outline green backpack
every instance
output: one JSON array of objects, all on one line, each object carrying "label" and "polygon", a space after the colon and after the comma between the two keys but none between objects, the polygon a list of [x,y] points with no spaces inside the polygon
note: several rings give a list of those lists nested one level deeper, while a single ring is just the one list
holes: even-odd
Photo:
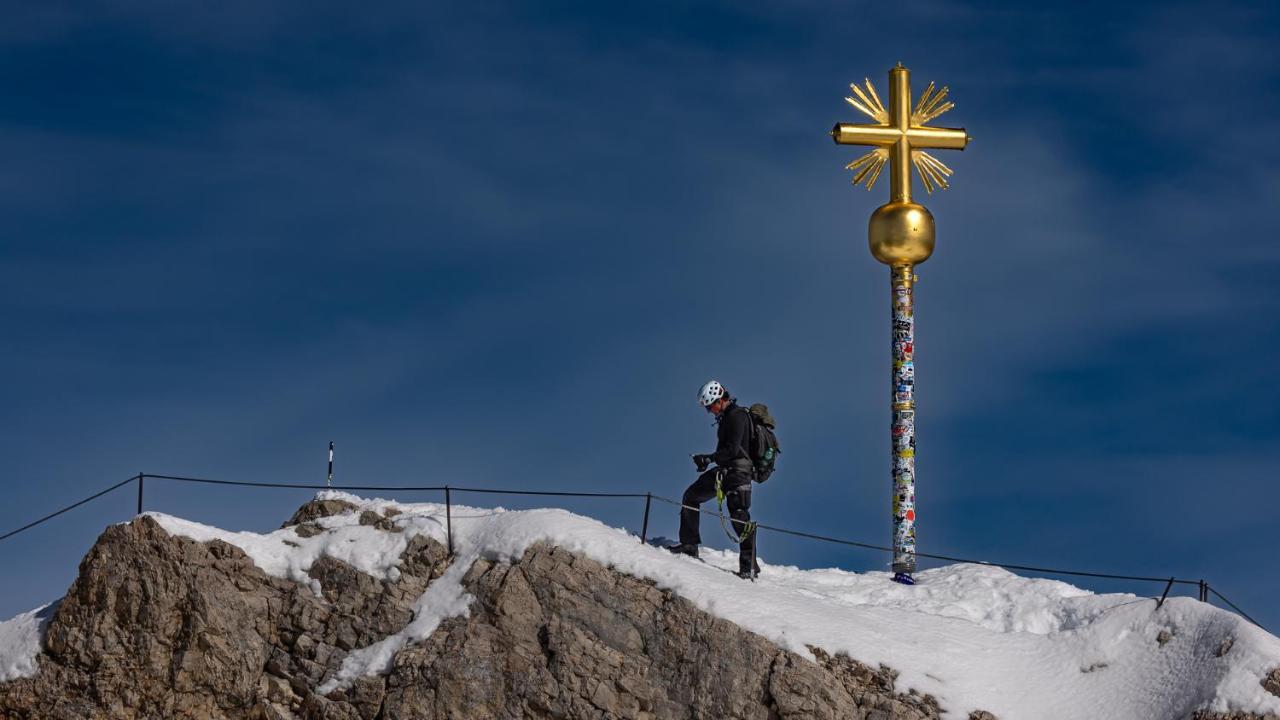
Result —
[{"label": "green backpack", "polygon": [[762,483],[769,479],[775,469],[777,457],[781,452],[775,432],[775,422],[766,405],[757,403],[750,406],[749,415],[751,422],[750,457],[755,469],[755,482]]}]

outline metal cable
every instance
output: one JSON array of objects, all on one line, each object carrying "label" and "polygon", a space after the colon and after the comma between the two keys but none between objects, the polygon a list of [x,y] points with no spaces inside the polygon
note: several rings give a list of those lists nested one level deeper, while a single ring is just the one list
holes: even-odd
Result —
[{"label": "metal cable", "polygon": [[139,476],[134,476],[108,488],[48,515],[0,536],[1,541],[37,526],[51,519],[100,497],[128,484],[137,480]]},{"label": "metal cable", "polygon": [[[1163,578],[1065,570],[1032,566],[1009,564],[944,555],[916,552],[916,556],[952,562],[969,563],[1015,570],[1072,576],[1155,582],[1169,582],[1168,576]],[[327,486],[216,480],[175,476],[146,474],[142,477],[171,480],[226,485],[307,489],[445,491],[444,486],[422,487],[390,486]],[[646,494],[626,493],[573,492],[516,490],[449,486],[450,490],[464,492],[539,496],[634,498],[646,498]],[[756,524],[757,528],[788,535],[832,543],[884,552],[893,552],[893,548],[760,524]],[[684,505],[679,501],[653,494],[653,499],[683,508],[688,508],[707,515],[719,515],[698,507]],[[1174,580],[1174,584],[1189,585],[1198,585],[1198,581]]]},{"label": "metal cable", "polygon": [[1248,615],[1237,606],[1211,586],[1207,586],[1209,591],[1215,595],[1239,614],[1254,625],[1265,631],[1266,629]]},{"label": "metal cable", "polygon": [[[0,542],[25,531],[133,482],[146,478],[227,486],[259,487],[293,489],[345,490],[362,491],[448,491],[535,496],[629,498],[651,498],[655,500],[708,515],[720,514],[658,495],[623,493],[541,491],[444,486],[344,486],[236,481],[165,475],[140,474],[129,478],[77,502],[0,536]],[[1067,570],[1001,563],[944,555],[916,552],[917,557],[1058,575],[1153,582],[1171,582],[1169,578],[1162,578]],[[893,548],[761,524],[756,524],[754,528],[802,538],[884,552],[893,552]],[[1261,628],[1263,627],[1213,587],[1207,589],[1248,621]],[[1197,581],[1174,579],[1173,583],[1185,585],[1200,585]]]},{"label": "metal cable", "polygon": [[[1147,581],[1168,583],[1169,577],[1160,578],[1074,571],[1009,564],[916,552],[916,556],[942,560],[1045,573],[1100,578]],[[757,523],[757,528],[784,534],[838,544],[893,553],[893,548],[792,530]],[[685,505],[678,501],[653,494],[653,499],[684,508],[695,510],[703,514],[716,515],[717,513],[705,510],[699,507]],[[1176,584],[1198,585],[1197,581],[1175,580]]]},{"label": "metal cable", "polygon": [[390,486],[318,485],[220,480],[177,476],[144,474],[143,478],[222,485],[298,489],[404,491],[437,491],[442,492],[447,489],[457,492],[542,496],[599,497],[624,498],[645,498],[645,494],[622,493],[539,491],[494,489],[456,486]]},{"label": "metal cable", "polygon": [[174,481],[221,485],[296,489],[351,490],[402,491],[444,491],[446,487],[366,486],[352,486],[275,483],[221,480],[176,476],[144,474],[141,476],[148,479],[161,479]]},{"label": "metal cable", "polygon": [[532,491],[477,488],[450,486],[450,490],[457,491],[479,493],[523,495],[540,496],[596,497],[627,498],[646,498],[646,494],[624,493],[575,492]]}]

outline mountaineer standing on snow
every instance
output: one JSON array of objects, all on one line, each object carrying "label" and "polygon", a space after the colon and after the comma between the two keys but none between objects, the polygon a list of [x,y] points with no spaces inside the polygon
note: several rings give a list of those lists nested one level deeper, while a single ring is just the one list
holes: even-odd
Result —
[{"label": "mountaineer standing on snow", "polygon": [[[771,431],[761,432],[757,425],[767,418],[769,427],[773,424],[764,405],[753,406],[752,412],[738,405],[718,381],[710,380],[700,390],[697,398],[706,411],[716,416],[717,429],[717,447],[713,454],[693,455],[694,463],[701,475],[684,492],[680,517],[679,544],[669,548],[671,552],[697,557],[700,543],[700,504],[715,497],[727,503],[733,531],[729,534],[740,543],[739,578],[752,579],[759,571],[756,555],[755,525],[750,520],[752,481],[763,482],[772,471],[778,445]],[[757,407],[763,409],[758,420],[753,413]],[[761,463],[766,454],[767,464]],[[707,469],[712,462],[716,467]]]}]

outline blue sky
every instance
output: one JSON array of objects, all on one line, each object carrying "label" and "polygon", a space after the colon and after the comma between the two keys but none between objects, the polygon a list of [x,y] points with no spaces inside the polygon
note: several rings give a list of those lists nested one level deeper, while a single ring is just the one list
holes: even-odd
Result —
[{"label": "blue sky", "polygon": [[[11,4],[0,29],[0,258],[2,532],[140,471],[280,482],[323,481],[326,443],[337,441],[339,482],[679,493],[694,476],[687,454],[710,450],[714,433],[693,395],[713,375],[746,401],[767,401],[780,423],[783,469],[755,495],[757,517],[772,524],[884,544],[890,541],[888,429],[888,272],[868,255],[864,225],[887,191],[852,189],[844,166],[858,151],[833,146],[825,133],[835,121],[861,121],[843,101],[849,83],[869,76],[883,89],[888,68],[902,60],[920,89],[931,79],[950,86],[958,107],[938,122],[966,127],[975,140],[964,153],[939,153],[956,171],[953,189],[927,198],[940,234],[917,291],[919,550],[1009,562],[1208,580],[1275,632],[1280,625],[1275,549],[1280,542],[1280,392],[1271,372],[1280,364],[1279,149],[1280,11],[1272,4],[931,3],[577,3],[330,6],[250,3]],[[102,527],[129,518],[135,498],[126,490],[0,544],[0,617],[60,597]],[[308,496],[300,491],[149,487],[148,507],[231,528],[271,529]],[[885,555],[763,535],[765,561],[884,570]],[[639,525],[640,505],[581,500],[565,506],[629,528]],[[1157,594],[1161,587],[1099,581],[1091,589]],[[675,513],[656,510],[655,532],[675,535]]]}]

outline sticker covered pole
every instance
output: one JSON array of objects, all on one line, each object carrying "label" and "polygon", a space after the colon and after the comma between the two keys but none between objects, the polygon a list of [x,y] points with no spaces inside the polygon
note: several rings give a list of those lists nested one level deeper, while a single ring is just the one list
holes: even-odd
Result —
[{"label": "sticker covered pole", "polygon": [[914,276],[910,265],[901,265],[891,268],[892,306],[892,404],[891,441],[892,451],[893,571],[900,581],[915,572],[916,535],[915,524],[915,456],[916,446],[914,376],[914,321],[913,292]]},{"label": "sticker covered pole", "polygon": [[930,212],[912,199],[912,166],[928,192],[949,186],[950,169],[925,149],[964,149],[970,139],[964,129],[928,127],[928,123],[954,106],[947,99],[949,90],[930,83],[912,106],[910,72],[900,63],[889,72],[889,103],[884,104],[870,80],[850,86],[852,93],[845,101],[875,121],[868,124],[837,123],[830,133],[836,144],[870,146],[870,150],[845,167],[854,172],[853,183],[871,188],[887,164],[890,170],[890,201],[873,211],[868,228],[869,247],[873,257],[890,268],[892,335],[891,348],[891,459],[894,581],[912,585],[916,563],[916,440],[914,286],[917,280],[913,269],[931,256],[935,243],[935,224]]}]

